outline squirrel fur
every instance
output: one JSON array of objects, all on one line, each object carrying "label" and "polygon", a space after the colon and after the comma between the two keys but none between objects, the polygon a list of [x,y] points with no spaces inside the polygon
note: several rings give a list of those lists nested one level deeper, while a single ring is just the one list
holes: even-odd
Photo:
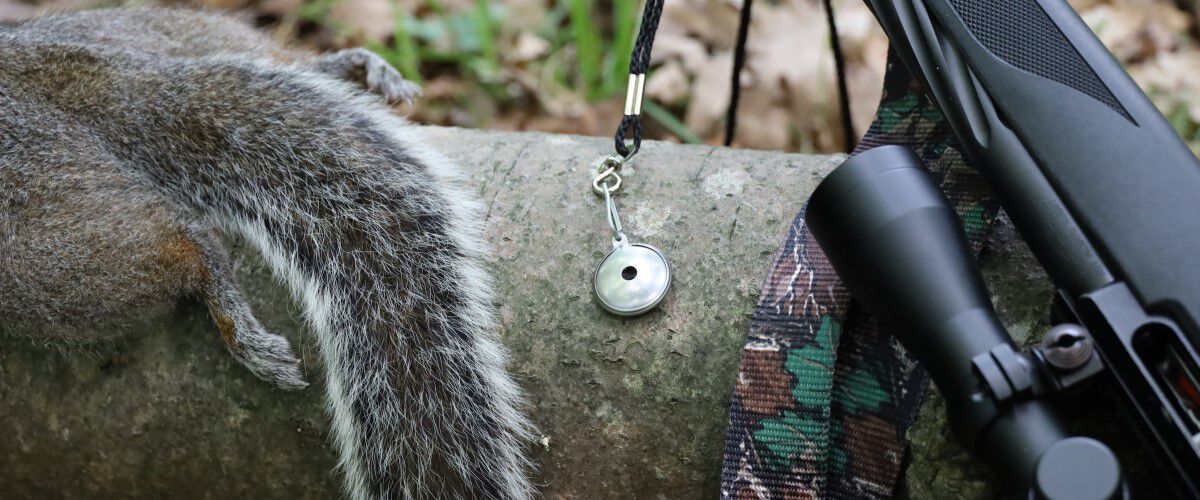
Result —
[{"label": "squirrel fur", "polygon": [[249,26],[224,15],[184,10],[136,9],[91,11],[51,16],[0,28],[0,228],[0,331],[25,333],[49,345],[84,345],[119,325],[121,317],[151,317],[184,295],[204,300],[230,353],[258,377],[287,390],[306,386],[288,340],[263,329],[234,282],[220,234],[241,237],[256,249],[301,305],[324,362],[333,433],[348,492],[354,498],[529,498],[532,494],[523,450],[533,429],[519,410],[521,393],[504,369],[505,354],[498,342],[476,204],[458,185],[455,167],[388,110],[385,101],[410,100],[419,90],[379,57],[359,48],[315,56],[279,47]]}]

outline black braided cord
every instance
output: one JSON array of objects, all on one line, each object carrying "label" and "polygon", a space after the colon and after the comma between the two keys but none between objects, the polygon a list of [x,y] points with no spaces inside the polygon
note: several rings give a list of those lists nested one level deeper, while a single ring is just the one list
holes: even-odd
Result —
[{"label": "black braided cord", "polygon": [[737,37],[735,48],[731,84],[731,91],[730,100],[726,115],[726,127],[723,145],[731,147],[736,129],[737,111],[740,94],[740,77],[744,66],[747,38],[751,18],[752,0],[743,0],[743,4],[741,9]]},{"label": "black braided cord", "polygon": [[[647,0],[643,12],[641,24],[631,57],[629,69],[630,75],[645,74],[649,67],[652,47],[663,9],[664,0]],[[643,127],[639,115],[634,114],[624,116],[619,124],[614,138],[616,152],[627,159],[640,149],[643,136]],[[632,131],[632,149],[626,142],[626,137]]]},{"label": "black braided cord", "polygon": [[855,148],[858,137],[855,133],[852,121],[846,74],[844,54],[841,45],[833,8],[832,0],[824,0],[824,4],[827,24],[829,29],[831,45],[836,69],[840,111],[842,119],[843,134],[847,153]]},{"label": "black braided cord", "polygon": [[[839,95],[839,105],[842,121],[842,128],[847,151],[853,150],[858,137],[855,132],[852,121],[846,74],[844,53],[840,41],[831,0],[823,0],[837,76],[837,83]],[[730,101],[727,109],[724,142],[725,147],[732,145],[737,125],[737,111],[740,98],[740,76],[744,66],[747,38],[751,18],[752,0],[743,0],[734,55]]]}]

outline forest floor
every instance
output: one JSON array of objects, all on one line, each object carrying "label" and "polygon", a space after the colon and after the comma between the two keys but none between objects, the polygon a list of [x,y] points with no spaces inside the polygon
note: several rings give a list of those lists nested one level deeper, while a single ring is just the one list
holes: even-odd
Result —
[{"label": "forest floor", "polygon": [[[363,45],[386,57],[408,77],[422,82],[426,96],[411,109],[400,109],[416,122],[477,128],[611,135],[622,113],[629,55],[642,5],[634,0],[165,0],[158,3],[236,10],[283,42],[324,50]],[[734,145],[739,147],[819,153],[843,151],[834,64],[821,0],[760,1],[754,4]],[[723,136],[741,0],[667,0],[647,84],[647,136],[654,139],[719,144]],[[1194,0],[1073,0],[1072,4],[1195,151],[1200,149],[1200,31]],[[873,117],[881,85],[887,41],[862,0],[832,0],[846,63],[854,129],[861,133]],[[147,4],[137,0],[0,0],[0,21],[17,20],[49,12],[109,6]]]}]

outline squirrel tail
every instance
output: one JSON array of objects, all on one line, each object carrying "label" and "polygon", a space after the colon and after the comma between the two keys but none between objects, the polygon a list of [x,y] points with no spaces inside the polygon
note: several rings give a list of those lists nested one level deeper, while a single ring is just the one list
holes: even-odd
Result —
[{"label": "squirrel tail", "polygon": [[[160,114],[162,127],[129,143],[147,145],[143,151],[175,151],[169,160],[142,156],[149,177],[183,203],[197,208],[230,232],[241,235],[255,246],[301,304],[324,359],[333,433],[352,498],[531,498],[523,447],[532,441],[532,426],[519,410],[522,395],[504,368],[506,354],[496,338],[490,278],[483,268],[484,251],[474,198],[458,188],[451,162],[425,147],[417,130],[345,85],[306,72],[222,67],[196,76],[235,95],[261,96],[266,102],[186,99],[187,89],[164,93],[142,117]],[[151,144],[170,139],[170,146]]]},{"label": "squirrel tail", "polygon": [[[382,197],[346,212],[323,215],[337,222],[313,221],[314,239],[281,236],[277,224],[294,224],[294,220],[244,219],[233,228],[257,247],[301,301],[320,343],[335,438],[349,490],[354,498],[530,498],[522,446],[532,439],[532,426],[518,410],[520,392],[504,369],[506,354],[495,338],[489,275],[483,271],[475,227],[459,205],[471,197],[449,190],[441,181],[389,191],[386,184],[358,186]],[[413,157],[417,144],[411,142],[399,150],[431,170],[445,161],[430,154]],[[356,184],[351,180],[328,193],[348,200],[364,195],[337,191]]]}]

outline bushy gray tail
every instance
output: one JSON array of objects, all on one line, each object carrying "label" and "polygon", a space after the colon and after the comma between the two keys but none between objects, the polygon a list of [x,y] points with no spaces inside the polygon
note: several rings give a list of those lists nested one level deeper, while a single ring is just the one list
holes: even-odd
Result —
[{"label": "bushy gray tail", "polygon": [[[489,278],[481,267],[484,257],[471,196],[456,190],[449,162],[424,147],[413,129],[344,85],[307,72],[217,60],[211,64],[191,62],[145,75],[161,92],[134,103],[128,117],[153,124],[112,121],[129,138],[122,152],[169,196],[254,244],[296,297],[318,338],[325,366],[334,433],[351,495],[356,498],[528,498],[531,494],[522,447],[530,440],[531,426],[518,410],[519,391],[504,369],[505,353],[495,338]],[[187,83],[204,80],[203,89]]]}]

